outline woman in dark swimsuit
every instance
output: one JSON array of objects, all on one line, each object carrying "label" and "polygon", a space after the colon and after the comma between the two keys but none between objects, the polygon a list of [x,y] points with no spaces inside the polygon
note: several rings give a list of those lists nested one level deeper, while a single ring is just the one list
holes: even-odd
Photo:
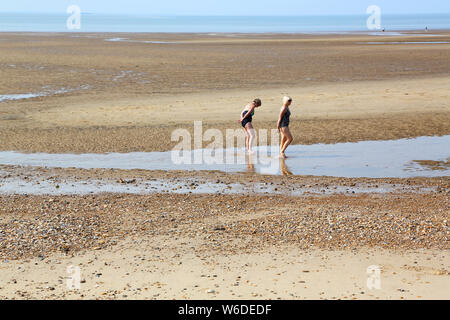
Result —
[{"label": "woman in dark swimsuit", "polygon": [[278,130],[281,134],[282,137],[280,147],[280,158],[286,158],[285,151],[292,142],[293,141],[293,137],[289,129],[290,118],[291,114],[289,107],[292,102],[292,98],[287,96],[283,98],[283,105],[281,109],[277,125]]},{"label": "woman in dark swimsuit", "polygon": [[241,117],[239,121],[241,124],[246,134],[246,147],[249,154],[253,154],[252,148],[255,137],[255,133],[254,129],[252,125],[252,121],[254,114],[255,109],[261,106],[262,104],[261,100],[260,99],[256,99],[249,104],[245,107],[245,108],[241,113]]}]

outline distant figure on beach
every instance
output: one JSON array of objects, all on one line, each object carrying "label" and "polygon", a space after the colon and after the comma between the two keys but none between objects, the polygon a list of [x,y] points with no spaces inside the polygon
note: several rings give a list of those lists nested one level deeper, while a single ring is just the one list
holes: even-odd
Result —
[{"label": "distant figure on beach", "polygon": [[280,158],[286,158],[285,151],[292,142],[293,141],[293,137],[289,129],[290,119],[291,113],[289,107],[292,102],[292,98],[287,96],[283,97],[283,105],[281,108],[277,125],[277,128],[281,135],[280,154]]},{"label": "distant figure on beach", "polygon": [[253,144],[255,137],[256,136],[255,131],[252,125],[252,122],[254,114],[256,108],[261,107],[262,103],[260,99],[254,99],[252,102],[247,105],[241,113],[241,117],[239,121],[241,124],[246,134],[246,144],[247,152],[250,154],[254,153],[252,149]]}]

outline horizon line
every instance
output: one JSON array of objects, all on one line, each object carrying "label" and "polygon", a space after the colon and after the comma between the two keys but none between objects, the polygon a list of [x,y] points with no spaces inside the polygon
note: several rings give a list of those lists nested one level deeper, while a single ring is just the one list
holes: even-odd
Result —
[{"label": "horizon line", "polygon": [[[147,13],[135,13],[103,12],[81,12],[81,14],[94,15],[102,15],[125,16],[135,16],[158,17],[310,17],[333,16],[365,16],[369,14],[364,13],[339,13],[317,14],[169,14]],[[56,14],[67,15],[66,11],[60,12],[51,12],[29,11],[8,11],[6,12],[0,12],[0,14]],[[427,13],[411,12],[406,13],[383,13],[383,15],[450,15],[450,12],[433,12]]]}]

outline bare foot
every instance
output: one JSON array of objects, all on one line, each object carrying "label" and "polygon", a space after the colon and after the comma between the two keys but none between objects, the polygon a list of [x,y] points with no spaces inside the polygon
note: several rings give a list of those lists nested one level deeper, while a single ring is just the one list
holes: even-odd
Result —
[{"label": "bare foot", "polygon": [[256,152],[252,150],[248,150],[247,153],[250,155],[255,153]]},{"label": "bare foot", "polygon": [[280,158],[286,159],[287,157],[284,153],[280,153]]}]

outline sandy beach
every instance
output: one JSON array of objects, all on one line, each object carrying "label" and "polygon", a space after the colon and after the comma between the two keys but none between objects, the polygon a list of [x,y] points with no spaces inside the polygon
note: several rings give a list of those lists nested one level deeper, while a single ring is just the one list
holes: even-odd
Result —
[{"label": "sandy beach", "polygon": [[[398,178],[386,176],[382,178],[298,175],[262,175],[246,169],[242,172],[138,170],[62,168],[0,165],[0,299],[449,299],[450,273],[449,245],[450,189],[449,160],[434,161],[425,155],[417,160],[423,170],[439,174]],[[183,128],[193,133],[193,121],[203,121],[203,129],[239,129],[238,116],[244,105],[257,96],[264,102],[253,119],[256,129],[274,129],[283,95],[293,96],[291,128],[296,146],[450,135],[450,43],[450,32],[436,31],[427,35],[411,31],[395,36],[357,34],[342,35],[270,34],[115,34],[3,33],[0,38],[0,151],[61,154],[151,152],[170,151],[176,143],[169,140],[173,130]],[[81,273],[81,289],[67,288],[67,266],[78,266]],[[380,270],[380,288],[368,288],[368,270],[373,265]],[[65,192],[71,186],[76,192]]]},{"label": "sandy beach", "polygon": [[[172,150],[174,144],[167,138],[175,128],[192,130],[193,120],[202,120],[204,128],[239,128],[236,122],[244,105],[255,96],[263,99],[263,107],[259,109],[255,124],[257,128],[274,128],[282,97],[286,94],[298,97],[294,106],[292,130],[297,144],[328,143],[365,140],[392,139],[429,135],[449,134],[449,115],[450,55],[447,44],[366,44],[374,41],[382,43],[386,42],[449,41],[449,32],[432,32],[436,35],[375,36],[361,35],[255,35],[229,34],[218,36],[191,34],[69,34],[3,34],[0,44],[1,58],[0,95],[45,92],[47,96],[28,99],[3,101],[0,113],[0,149],[33,152],[116,152]],[[142,41],[167,41],[162,44],[146,43]],[[111,39],[127,39],[131,41],[106,41]]]}]

